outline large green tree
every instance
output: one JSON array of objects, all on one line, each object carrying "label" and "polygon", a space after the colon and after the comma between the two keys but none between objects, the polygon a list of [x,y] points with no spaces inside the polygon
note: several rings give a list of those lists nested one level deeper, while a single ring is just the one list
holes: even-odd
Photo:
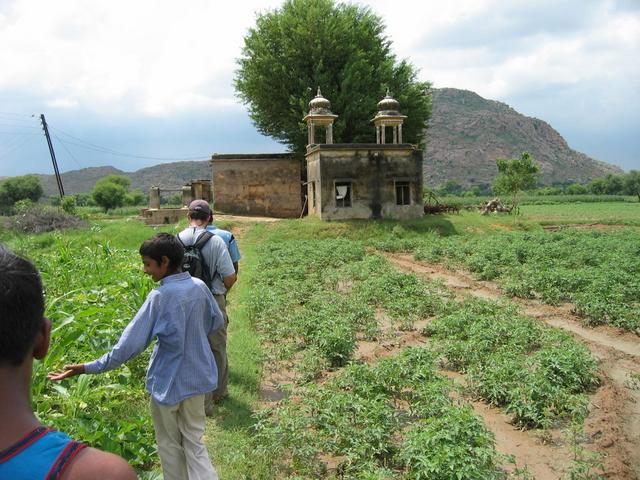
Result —
[{"label": "large green tree", "polygon": [[384,34],[383,20],[365,7],[335,2],[331,0],[286,0],[280,8],[258,15],[255,26],[247,33],[235,80],[236,93],[249,108],[250,117],[259,131],[286,145],[294,152],[304,152],[307,142],[306,125],[302,120],[308,109],[308,102],[315,96],[318,85],[323,95],[331,101],[333,113],[340,115],[334,125],[335,142],[375,142],[375,130],[371,121],[377,111],[377,104],[384,96],[388,88],[393,97],[400,102],[401,112],[408,116],[403,127],[403,141],[411,143],[421,143],[423,133],[431,112],[431,99],[428,93],[429,83],[417,81],[417,72],[411,64],[404,60],[398,61],[391,51],[391,43]]},{"label": "large green tree", "polygon": [[38,177],[34,175],[24,175],[26,176],[13,177],[0,182],[0,207],[12,207],[17,201],[29,199],[33,202],[37,202],[43,194],[43,190]]},{"label": "large green tree", "polygon": [[127,190],[130,184],[130,180],[126,177],[115,175],[109,175],[111,176],[104,177],[97,181],[92,192],[92,196],[96,204],[103,208],[107,212],[108,210],[120,207],[124,205],[125,199],[127,194]]}]

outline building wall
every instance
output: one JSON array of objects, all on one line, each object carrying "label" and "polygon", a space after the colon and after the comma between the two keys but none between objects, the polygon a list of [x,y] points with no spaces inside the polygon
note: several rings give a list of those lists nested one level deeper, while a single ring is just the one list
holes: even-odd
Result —
[{"label": "building wall", "polygon": [[298,159],[289,154],[233,155],[216,155],[211,159],[215,209],[227,213],[288,218],[296,218],[300,216],[302,209],[301,165]]},{"label": "building wall", "polygon": [[[423,216],[422,188],[422,153],[410,145],[356,145],[319,145],[311,149],[307,155],[307,172],[308,178],[307,193],[309,197],[309,215],[316,215],[325,220],[358,218],[362,219],[375,218],[391,218],[398,219],[419,218]],[[341,207],[336,199],[336,182],[350,182],[352,187],[351,196],[351,206]],[[396,185],[397,181],[409,183],[410,205],[396,205]],[[314,187],[316,192],[316,207],[311,209]]]}]

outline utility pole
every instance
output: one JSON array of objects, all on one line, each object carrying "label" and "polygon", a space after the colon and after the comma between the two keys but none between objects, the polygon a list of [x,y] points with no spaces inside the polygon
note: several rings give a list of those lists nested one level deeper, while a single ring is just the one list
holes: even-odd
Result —
[{"label": "utility pole", "polygon": [[46,122],[44,114],[40,114],[40,118],[45,135],[50,153],[53,165],[59,192],[61,198],[64,197],[64,191],[61,178],[58,167],[56,159],[55,154],[48,130],[48,126]]}]

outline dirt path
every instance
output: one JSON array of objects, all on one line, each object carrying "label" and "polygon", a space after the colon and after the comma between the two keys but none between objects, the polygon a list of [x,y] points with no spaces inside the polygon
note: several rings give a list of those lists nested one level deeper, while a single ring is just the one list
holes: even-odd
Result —
[{"label": "dirt path", "polygon": [[[599,362],[602,385],[590,399],[590,412],[585,422],[585,432],[588,438],[587,447],[603,454],[604,470],[607,478],[618,479],[640,479],[640,391],[638,387],[630,388],[630,373],[640,373],[640,343],[635,335],[619,333],[609,328],[590,329],[583,327],[568,305],[556,307],[529,300],[510,299],[523,307],[524,313],[557,328],[561,328],[573,334],[576,339],[588,347]],[[568,447],[559,445],[544,445],[527,432],[516,432],[500,414],[483,404],[476,404],[475,408],[496,435],[497,450],[514,455],[519,465],[526,464],[537,480],[558,478],[558,473],[566,467],[568,459]],[[495,300],[507,297],[495,283],[475,280],[468,272],[448,270],[439,265],[418,263],[410,254],[388,254],[388,258],[397,268],[431,280],[440,280],[460,297],[473,296]]]}]

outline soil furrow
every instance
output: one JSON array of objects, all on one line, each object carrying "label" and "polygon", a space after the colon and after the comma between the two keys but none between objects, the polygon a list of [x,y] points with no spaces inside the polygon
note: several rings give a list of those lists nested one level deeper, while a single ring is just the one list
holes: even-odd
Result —
[{"label": "soil furrow", "polygon": [[[513,302],[522,306],[524,313],[557,328],[563,329],[573,334],[575,338],[586,346],[599,361],[602,385],[590,399],[590,411],[585,423],[585,432],[588,437],[588,448],[603,454],[604,472],[607,478],[618,479],[640,479],[640,392],[637,386],[632,384],[630,374],[640,372],[640,366],[637,359],[640,354],[640,346],[635,335],[618,333],[611,329],[590,329],[580,325],[579,318],[572,314],[570,305],[554,306],[544,305],[536,301],[510,298]],[[387,254],[387,258],[400,270],[410,272],[427,279],[442,281],[460,297],[469,295],[494,300],[499,300],[506,297],[495,283],[475,280],[469,273],[449,270],[439,265],[419,263],[409,254]],[[511,448],[512,439],[496,434],[497,447],[500,451]],[[480,407],[479,413],[483,415],[488,426],[495,425],[491,416]],[[533,456],[534,463],[527,463],[532,473],[538,469],[538,456]],[[555,465],[547,464],[545,468],[556,469]],[[514,453],[519,463],[524,458]],[[534,474],[538,478],[545,478],[542,473]]]}]

